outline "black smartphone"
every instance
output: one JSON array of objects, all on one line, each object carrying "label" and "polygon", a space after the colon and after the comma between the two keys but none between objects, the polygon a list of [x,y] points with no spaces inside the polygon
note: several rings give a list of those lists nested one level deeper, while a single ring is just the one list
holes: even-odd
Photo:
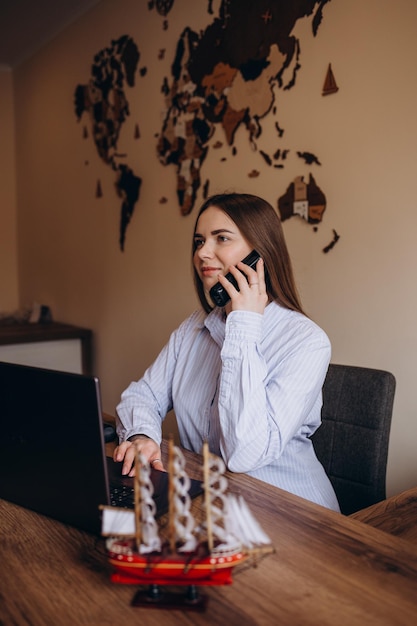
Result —
[{"label": "black smartphone", "polygon": [[[218,281],[210,290],[210,296],[215,305],[221,307],[225,305],[230,299],[230,297],[227,292],[222,285]],[[241,262],[254,269],[260,257],[259,253],[254,249],[249,255],[242,260]],[[232,274],[228,272],[225,277],[233,284],[236,289],[239,289],[236,281]]]}]

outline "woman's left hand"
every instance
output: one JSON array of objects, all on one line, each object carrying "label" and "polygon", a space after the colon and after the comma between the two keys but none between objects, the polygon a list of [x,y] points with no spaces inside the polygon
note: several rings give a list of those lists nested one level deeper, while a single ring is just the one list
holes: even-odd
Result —
[{"label": "woman's left hand", "polygon": [[233,310],[245,310],[263,314],[265,308],[268,302],[268,296],[266,288],[263,259],[259,259],[256,265],[256,270],[241,262],[236,266],[232,266],[228,269],[234,277],[238,285],[239,291],[223,276],[219,275],[218,279],[229,295],[231,300],[225,307],[227,313]]}]

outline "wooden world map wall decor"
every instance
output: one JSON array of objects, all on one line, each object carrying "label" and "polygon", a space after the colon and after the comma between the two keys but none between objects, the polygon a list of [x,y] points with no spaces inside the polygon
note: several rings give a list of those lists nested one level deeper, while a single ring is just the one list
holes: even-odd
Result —
[{"label": "wooden world map wall decor", "polygon": [[[139,198],[142,181],[126,163],[120,163],[119,159],[125,156],[118,153],[118,143],[121,127],[130,113],[125,88],[134,86],[140,56],[138,48],[131,37],[125,35],[112,41],[110,46],[102,50],[95,56],[91,71],[91,77],[88,83],[78,85],[75,90],[74,103],[76,116],[79,121],[84,113],[89,116],[93,138],[98,154],[105,164],[109,166],[114,173],[117,194],[121,197],[119,239],[120,250],[124,250],[126,231]],[[102,197],[101,181],[97,181],[96,190],[96,198]]]},{"label": "wooden world map wall decor", "polygon": [[[167,63],[170,73],[164,78],[160,94],[163,104],[163,123],[156,137],[156,154],[161,164],[176,167],[176,191],[180,213],[186,217],[193,210],[199,190],[207,197],[210,184],[208,179],[203,181],[204,163],[210,150],[218,150],[224,143],[230,147],[230,158],[238,158],[234,135],[240,127],[246,131],[252,157],[246,155],[242,163],[248,166],[247,177],[254,178],[261,176],[263,167],[270,167],[282,172],[290,158],[295,157],[308,167],[321,167],[320,158],[307,149],[293,147],[277,116],[279,93],[295,88],[302,65],[301,44],[293,32],[298,21],[309,19],[314,37],[318,34],[325,6],[331,0],[297,0],[293,2],[279,2],[272,0],[221,0],[216,16],[210,0],[207,4],[207,14],[213,16],[204,30],[195,31],[186,25],[178,40],[174,59],[167,59],[160,39],[155,54],[158,61]],[[124,249],[127,230],[140,194],[142,179],[127,163],[127,155],[118,155],[118,141],[121,127],[130,113],[126,88],[133,88],[137,77],[146,75],[147,67],[139,67],[140,55],[139,48],[132,36],[122,35],[94,57],[89,83],[77,85],[75,92],[75,110],[78,121],[85,114],[89,115],[91,132],[99,157],[115,172],[116,190],[121,198],[119,244]],[[325,195],[310,172],[307,184],[301,174],[289,184],[285,193],[276,199],[282,220],[297,216],[317,228],[326,208]],[[167,30],[169,14],[175,5],[174,0],[162,1],[154,0],[147,3],[149,11],[156,10],[162,19],[162,31]],[[271,153],[261,147],[264,121],[272,117],[276,131],[276,145]],[[339,91],[329,63],[322,94],[328,95]],[[218,140],[212,145],[211,139],[219,126],[222,130],[225,142]],[[140,119],[135,126],[135,139],[140,140]],[[152,101],[157,101],[158,94],[151,94]],[[229,157],[220,156],[220,162]],[[302,188],[304,197],[298,196]]]}]

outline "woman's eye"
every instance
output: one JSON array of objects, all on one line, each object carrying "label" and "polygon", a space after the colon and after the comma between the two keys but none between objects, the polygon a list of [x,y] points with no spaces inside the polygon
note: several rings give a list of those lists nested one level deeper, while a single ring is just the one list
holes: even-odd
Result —
[{"label": "woman's eye", "polygon": [[227,236],[219,235],[219,239],[221,242],[225,242],[229,240],[229,238]]},{"label": "woman's eye", "polygon": [[197,240],[194,240],[194,245],[195,249],[200,248],[203,244],[204,243],[203,240],[199,239],[195,239]]}]

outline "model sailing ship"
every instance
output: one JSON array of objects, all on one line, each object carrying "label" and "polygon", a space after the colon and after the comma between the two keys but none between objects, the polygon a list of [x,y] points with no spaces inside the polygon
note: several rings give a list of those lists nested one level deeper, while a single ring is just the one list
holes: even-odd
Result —
[{"label": "model sailing ship", "polygon": [[185,460],[181,450],[169,442],[169,511],[165,539],[155,519],[155,506],[149,464],[139,457],[135,479],[135,511],[103,506],[102,534],[107,537],[106,546],[113,571],[112,582],[153,585],[223,585],[232,583],[232,572],[234,567],[250,559],[256,560],[273,551],[270,540],[252,514],[243,498],[226,493],[227,482],[224,463],[220,458],[209,453],[207,444],[204,445],[204,520],[198,524],[190,511],[191,501],[188,493],[190,481],[185,471]]}]

